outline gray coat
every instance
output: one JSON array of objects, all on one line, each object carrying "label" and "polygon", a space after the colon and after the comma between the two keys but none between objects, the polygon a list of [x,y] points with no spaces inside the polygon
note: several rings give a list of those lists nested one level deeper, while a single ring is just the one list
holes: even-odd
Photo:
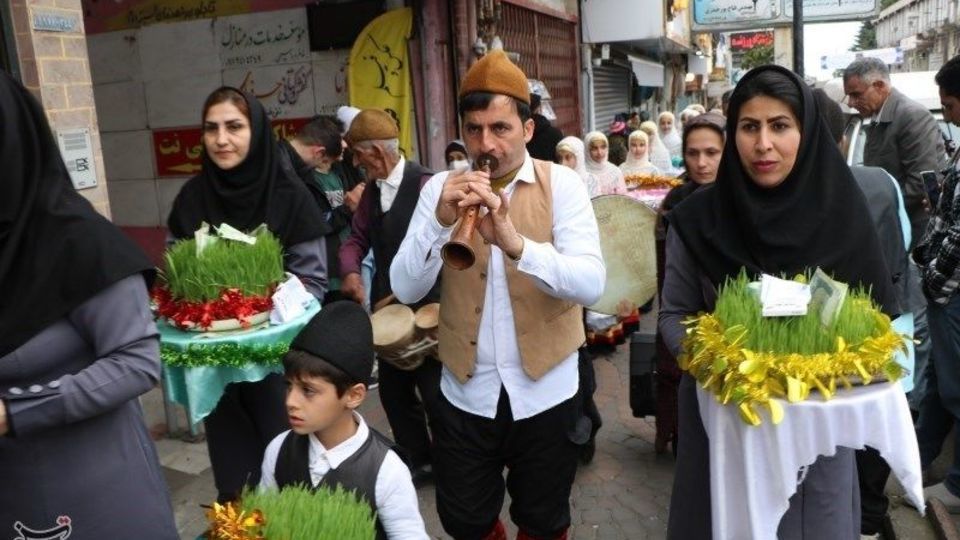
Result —
[{"label": "gray coat", "polygon": [[929,204],[924,183],[920,175],[922,171],[939,171],[944,161],[944,145],[936,120],[924,107],[893,88],[884,105],[876,122],[868,126],[864,152],[864,165],[881,167],[891,174],[898,182],[903,193],[906,209],[911,221],[912,237],[914,246],[924,233],[929,217]]},{"label": "gray coat", "polygon": [[146,284],[138,274],[114,283],[0,360],[0,397],[6,406],[13,433],[0,439],[0,538],[29,537],[29,530],[38,531],[68,526],[71,539],[134,539],[165,540],[178,538],[170,500],[153,443],[147,431],[137,397],[156,386],[160,373],[158,334],[149,310]]}]

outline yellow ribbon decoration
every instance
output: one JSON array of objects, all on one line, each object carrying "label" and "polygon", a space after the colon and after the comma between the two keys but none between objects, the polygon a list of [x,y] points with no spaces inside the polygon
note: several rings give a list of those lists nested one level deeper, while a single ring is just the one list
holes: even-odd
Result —
[{"label": "yellow ribbon decoration", "polygon": [[767,408],[774,424],[780,424],[784,415],[783,407],[775,398],[784,399],[792,403],[807,400],[812,389],[817,389],[827,401],[835,395],[838,381],[847,390],[855,384],[867,385],[875,378],[897,381],[906,371],[893,359],[896,351],[906,351],[905,337],[895,332],[888,317],[868,306],[876,312],[878,332],[861,343],[849,344],[839,337],[834,352],[814,354],[779,354],[750,350],[743,347],[749,330],[741,325],[726,328],[714,314],[702,314],[683,321],[688,326],[682,354],[678,360],[680,367],[688,372],[722,404],[735,403],[744,422],[755,426],[763,423],[757,408]]},{"label": "yellow ribbon decoration", "polygon": [[265,540],[261,530],[266,523],[263,515],[258,509],[248,513],[239,509],[238,504],[234,502],[229,502],[224,504],[214,503],[206,512],[206,516],[210,525],[208,540]]}]

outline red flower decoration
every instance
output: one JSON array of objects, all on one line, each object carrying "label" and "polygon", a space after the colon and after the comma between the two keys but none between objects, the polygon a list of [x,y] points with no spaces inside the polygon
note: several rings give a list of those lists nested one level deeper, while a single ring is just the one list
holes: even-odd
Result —
[{"label": "red flower decoration", "polygon": [[153,291],[153,299],[157,306],[157,313],[178,327],[184,329],[197,326],[203,329],[209,328],[215,320],[237,319],[244,328],[249,327],[249,317],[272,309],[272,286],[266,295],[255,295],[245,296],[237,289],[224,289],[217,299],[204,302],[194,302],[173,298],[169,290],[162,286],[156,286]]}]

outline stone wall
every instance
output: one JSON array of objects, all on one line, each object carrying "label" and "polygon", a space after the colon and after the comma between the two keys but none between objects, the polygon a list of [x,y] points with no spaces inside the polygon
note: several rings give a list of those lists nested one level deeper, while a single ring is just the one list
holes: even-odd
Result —
[{"label": "stone wall", "polygon": [[[306,9],[300,8],[167,23],[95,34],[87,37],[114,220],[116,224],[128,227],[163,227],[179,189],[199,169],[198,148],[185,138],[191,130],[199,134],[203,101],[211,91],[224,84],[243,88],[257,94],[272,120],[305,120],[316,114],[330,114],[347,101],[346,63],[349,50],[309,51]],[[193,153],[192,161],[179,163],[174,173],[162,161]]]},{"label": "stone wall", "polygon": [[[54,133],[70,129],[89,129],[92,144],[97,185],[80,191],[102,215],[111,216],[89,63],[80,0],[11,0],[11,12],[21,76],[24,84],[41,100]],[[67,24],[59,31],[41,30],[43,17]]]}]

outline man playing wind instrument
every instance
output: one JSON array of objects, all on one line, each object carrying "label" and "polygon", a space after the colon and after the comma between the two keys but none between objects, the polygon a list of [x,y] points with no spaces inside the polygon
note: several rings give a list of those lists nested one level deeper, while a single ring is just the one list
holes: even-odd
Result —
[{"label": "man playing wind instrument", "polygon": [[[402,302],[414,302],[426,293],[442,272],[439,354],[443,366],[435,458],[438,512],[445,530],[455,538],[505,538],[505,528],[499,518],[505,486],[512,498],[511,517],[519,528],[518,538],[565,538],[570,521],[569,498],[580,448],[590,435],[582,426],[576,351],[584,341],[581,306],[593,304],[602,293],[605,277],[596,221],[584,184],[574,171],[530,158],[525,148],[533,133],[527,78],[501,51],[493,51],[473,65],[462,82],[459,103],[465,145],[471,161],[490,153],[499,163],[488,172],[467,169],[437,174],[424,187],[406,236],[391,266],[392,289]],[[477,258],[473,266],[460,271],[442,262],[441,248],[450,237],[462,208],[480,205],[477,230],[469,242]],[[510,468],[504,486],[503,467]]]}]

